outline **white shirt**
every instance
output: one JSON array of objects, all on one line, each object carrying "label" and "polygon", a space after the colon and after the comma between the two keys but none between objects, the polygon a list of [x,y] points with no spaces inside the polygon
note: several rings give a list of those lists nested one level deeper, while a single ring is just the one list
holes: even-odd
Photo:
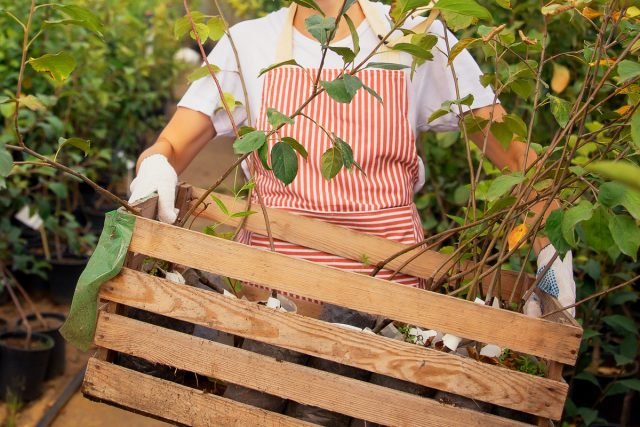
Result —
[{"label": "white shirt", "polygon": [[[227,35],[220,40],[208,56],[208,60],[223,70],[216,74],[224,93],[228,92],[244,105],[236,107],[233,113],[237,125],[255,125],[259,112],[263,79],[265,75],[258,77],[260,70],[274,64],[279,38],[287,22],[288,8],[283,8],[264,17],[239,23],[231,27],[230,31],[239,54],[240,63],[246,86],[252,123],[246,123],[245,98],[237,69],[236,60]],[[426,62],[417,68],[413,78],[409,80],[409,70],[406,71],[408,82],[408,119],[415,133],[426,130],[445,131],[458,129],[458,114],[450,113],[430,123],[428,119],[433,112],[440,108],[443,102],[457,99],[453,75],[447,61],[444,26],[436,20],[427,31],[439,37],[438,42],[432,50],[435,59]],[[218,91],[211,76],[206,76],[192,83],[178,105],[198,111],[210,116],[218,135],[230,134],[232,130],[227,115],[222,108]],[[468,51],[464,50],[454,60],[452,64],[456,73],[460,98],[472,93],[474,100],[470,107],[462,106],[464,111],[494,104],[494,93],[489,86],[483,87],[480,82],[482,72]],[[322,51],[319,42],[303,35],[294,28],[293,35],[293,56],[297,63],[306,68],[318,68]],[[354,63],[359,63],[378,45],[379,39],[365,18],[357,29],[360,45],[360,51]],[[324,68],[342,68],[344,60],[337,54],[328,50],[325,60]],[[350,35],[343,39],[333,42],[332,46],[354,47]],[[420,17],[407,21],[403,27],[410,29],[426,18]],[[449,50],[457,43],[457,38],[447,29]],[[375,3],[384,17],[388,16],[389,6],[379,3]],[[401,62],[409,65],[412,57],[401,52]],[[380,61],[374,56],[371,61]]]}]

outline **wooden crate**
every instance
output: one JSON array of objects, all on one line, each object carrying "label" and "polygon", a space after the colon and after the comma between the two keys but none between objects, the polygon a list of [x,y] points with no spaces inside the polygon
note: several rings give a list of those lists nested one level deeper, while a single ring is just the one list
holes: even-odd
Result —
[{"label": "wooden crate", "polygon": [[[400,426],[443,425],[521,425],[516,421],[481,412],[455,407],[430,399],[254,353],[123,316],[124,305],[395,378],[537,416],[541,425],[560,418],[569,386],[561,379],[562,364],[575,364],[583,329],[569,316],[561,313],[546,319],[535,319],[516,313],[344,271],[258,249],[147,219],[138,217],[130,245],[130,257],[120,274],[102,286],[100,296],[103,302],[94,343],[101,349],[89,362],[83,389],[84,395],[179,424],[192,425],[307,425],[299,420],[244,404],[117,365],[111,356],[115,352],[227,382],[378,424]],[[280,312],[255,303],[172,282],[137,271],[143,257],[151,257],[311,298],[485,343],[490,343],[548,360],[548,378],[539,377],[454,354],[348,329],[298,314]],[[400,249],[403,245],[311,219],[269,209],[271,228],[275,237],[356,259],[364,255],[375,263]],[[430,277],[446,258],[436,253],[424,254],[402,270],[419,277]],[[507,297],[515,287],[519,295],[529,279],[516,283],[516,276],[506,272],[500,279],[500,292]],[[202,190],[181,186],[178,205],[185,209]],[[251,231],[264,232],[263,215],[251,215],[246,225]],[[230,220],[211,206],[199,215],[215,220]],[[154,198],[144,204],[145,216],[155,216]],[[559,307],[556,300],[543,297],[545,312]],[[389,267],[400,267],[410,254],[392,262]],[[235,201],[220,195],[229,206]]]}]

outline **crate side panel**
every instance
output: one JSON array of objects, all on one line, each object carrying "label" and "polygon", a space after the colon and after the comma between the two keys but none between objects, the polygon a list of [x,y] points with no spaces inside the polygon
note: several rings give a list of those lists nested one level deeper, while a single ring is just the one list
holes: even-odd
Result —
[{"label": "crate side panel", "polygon": [[522,314],[492,308],[456,298],[405,286],[258,249],[184,229],[140,218],[136,223],[130,247],[133,251],[252,283],[257,283],[284,291],[378,315],[420,326],[430,328],[487,343],[491,343],[517,351],[571,364],[575,362],[582,332],[580,328],[528,317]]},{"label": "crate side panel", "polygon": [[139,308],[259,341],[426,386],[538,415],[554,416],[560,412],[568,388],[566,384],[479,362],[472,359],[374,335],[349,330],[311,318],[277,311],[246,301],[224,297],[215,293],[189,287],[176,285],[166,280],[125,269],[121,274],[103,286],[101,297]]}]

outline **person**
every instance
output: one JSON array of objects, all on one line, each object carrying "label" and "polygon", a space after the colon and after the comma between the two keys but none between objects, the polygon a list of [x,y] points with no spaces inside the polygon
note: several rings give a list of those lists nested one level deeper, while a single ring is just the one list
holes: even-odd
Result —
[{"label": "person", "polygon": [[[308,160],[299,162],[298,176],[286,186],[261,164],[256,154],[249,157],[255,183],[265,205],[337,224],[407,244],[420,242],[424,236],[419,216],[413,201],[413,190],[420,187],[422,165],[415,147],[415,135],[420,132],[458,130],[461,113],[499,121],[506,114],[490,87],[480,85],[481,70],[468,51],[460,52],[452,62],[456,77],[447,64],[449,50],[458,40],[436,19],[427,30],[439,38],[432,51],[433,59],[418,66],[412,76],[410,69],[397,70],[366,68],[356,75],[379,95],[383,104],[364,90],[359,90],[350,104],[337,103],[323,92],[307,105],[302,116],[279,131],[279,137],[290,136],[301,142],[308,152]],[[293,3],[262,18],[239,23],[229,29],[238,54],[239,69],[230,39],[225,34],[208,56],[209,62],[221,68],[217,75],[222,90],[240,101],[245,99],[240,70],[246,86],[247,101],[233,109],[234,121],[260,129],[270,129],[266,110],[271,107],[289,116],[308,98],[313,86],[311,75],[322,66],[321,80],[333,80],[343,69],[343,59],[330,49],[322,59],[320,43],[305,29],[304,23],[316,10]],[[192,83],[178,105],[177,110],[154,144],[140,155],[137,164],[137,176],[131,185],[131,202],[156,191],[159,195],[159,220],[171,223],[175,222],[174,193],[178,175],[213,137],[232,133],[233,127],[221,103],[219,91],[210,75]],[[360,48],[354,63],[364,60],[390,29],[389,6],[367,0],[358,0],[351,5],[347,13],[357,30]],[[536,160],[536,155],[521,142],[514,141],[504,148],[494,136],[476,132],[469,138],[484,151],[488,159],[500,170],[517,171]],[[321,154],[331,146],[331,142],[317,122],[349,143],[364,173],[342,171],[330,181],[322,177],[320,163]],[[576,301],[570,253],[563,261],[557,256],[540,286],[559,298],[562,305]],[[366,272],[371,268],[358,261],[346,259],[276,239],[275,251],[351,271]],[[371,60],[411,65],[411,55],[388,48],[385,44]],[[536,237],[534,245],[540,271],[553,257],[555,250],[546,237]],[[446,101],[464,98],[473,95],[472,103],[430,122],[428,118]],[[339,21],[331,47],[353,47],[353,38],[344,19]],[[266,250],[270,246],[266,236],[244,232],[241,241]],[[336,16],[343,2],[337,0],[315,0],[327,16]],[[300,66],[278,67],[260,76],[260,70],[292,57]],[[393,281],[409,286],[420,286],[420,279],[400,273]],[[406,20],[405,28],[417,27],[426,18],[417,17]],[[534,296],[525,307],[529,314],[539,314]],[[539,215],[545,214],[541,201],[531,209]],[[393,272],[383,269],[377,277],[389,279]],[[274,136],[268,142],[270,148],[278,141]]]}]

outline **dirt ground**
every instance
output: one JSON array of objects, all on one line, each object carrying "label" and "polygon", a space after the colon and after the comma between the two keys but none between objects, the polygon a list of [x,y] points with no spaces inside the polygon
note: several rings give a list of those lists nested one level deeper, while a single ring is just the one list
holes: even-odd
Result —
[{"label": "dirt ground", "polygon": [[[153,427],[170,426],[168,424],[101,403],[86,400],[78,390],[59,413],[51,426],[56,427]],[[179,176],[180,180],[199,187],[206,187],[215,181],[235,159],[230,139],[218,138],[208,144],[185,171]],[[67,351],[67,369],[65,375],[45,383],[43,394],[41,398],[22,407],[15,421],[17,427],[31,427],[37,425],[42,416],[55,400],[75,374],[82,370],[90,354],[81,352],[69,345]],[[37,302],[42,311],[69,311],[67,306],[55,306],[44,300]],[[16,318],[12,305],[0,308],[0,315],[8,319]],[[242,180],[241,175],[235,176],[231,174],[223,184],[221,190],[233,188],[234,179]],[[6,405],[0,402],[0,425],[4,425],[8,415]],[[193,229],[200,230],[209,223],[199,220],[193,224]]]}]

